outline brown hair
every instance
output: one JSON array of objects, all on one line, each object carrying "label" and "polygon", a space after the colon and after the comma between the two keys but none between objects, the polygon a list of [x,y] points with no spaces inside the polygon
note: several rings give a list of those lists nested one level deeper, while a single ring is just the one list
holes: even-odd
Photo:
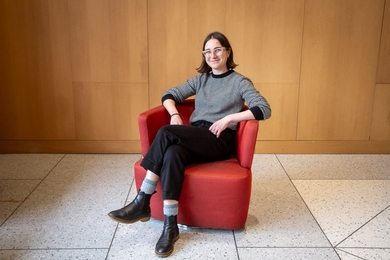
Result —
[{"label": "brown hair", "polygon": [[[233,51],[231,46],[226,36],[219,32],[211,32],[205,39],[203,45],[202,50],[204,50],[206,43],[211,39],[217,39],[221,44],[224,47],[228,50],[230,50],[230,54],[227,60],[227,64],[226,64],[228,69],[234,69],[234,68],[239,65],[235,63],[233,59]],[[200,73],[209,73],[213,70],[211,68],[207,63],[203,54],[202,55],[202,61],[200,67],[196,70]]]}]

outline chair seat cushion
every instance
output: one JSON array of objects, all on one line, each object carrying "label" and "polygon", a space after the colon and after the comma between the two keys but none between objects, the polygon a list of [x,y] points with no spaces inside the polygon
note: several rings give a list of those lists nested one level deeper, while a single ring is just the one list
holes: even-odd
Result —
[{"label": "chair seat cushion", "polygon": [[[234,230],[243,227],[246,221],[249,205],[251,190],[252,174],[251,170],[240,166],[239,162],[235,157],[228,160],[189,165],[186,169],[182,192],[179,203],[179,208],[178,223],[191,226]],[[157,193],[151,199],[152,218],[164,220],[161,186],[160,181],[156,189]],[[137,190],[139,189],[146,174],[146,170],[140,166],[141,159],[134,164],[134,172]]]}]

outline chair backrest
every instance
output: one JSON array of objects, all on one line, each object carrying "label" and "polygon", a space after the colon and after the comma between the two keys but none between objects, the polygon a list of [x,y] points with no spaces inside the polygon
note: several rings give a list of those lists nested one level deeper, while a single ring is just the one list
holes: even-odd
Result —
[{"label": "chair backrest", "polygon": [[[254,120],[250,120],[246,121],[243,121],[238,124],[238,128],[236,132],[235,147],[235,154],[241,166],[250,169],[251,167],[255,150],[258,128],[258,121]],[[162,126],[170,123],[170,117],[163,106],[158,106],[140,114],[138,120],[140,135],[141,149],[142,155],[146,154],[157,133],[158,129]],[[190,116],[195,107],[195,103],[193,99],[188,99],[181,103],[176,105],[176,107],[181,116],[183,123],[188,125]]]}]

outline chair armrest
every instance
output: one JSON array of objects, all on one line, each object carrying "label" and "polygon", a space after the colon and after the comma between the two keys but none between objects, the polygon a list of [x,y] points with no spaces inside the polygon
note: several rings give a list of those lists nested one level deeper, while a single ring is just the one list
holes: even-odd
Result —
[{"label": "chair armrest", "polygon": [[140,135],[141,152],[143,156],[145,156],[156,135],[158,131],[161,127],[170,123],[170,117],[163,106],[160,106],[153,108],[144,112],[139,115],[138,119],[138,123]]},{"label": "chair armrest", "polygon": [[[143,156],[145,156],[151,145],[158,131],[162,126],[170,124],[170,116],[162,105],[156,107],[146,111],[140,114],[138,118],[138,123],[140,135],[141,152]],[[188,99],[179,104],[176,104],[176,107],[183,121],[183,124],[188,125],[190,116],[194,108],[194,99]]]},{"label": "chair armrest", "polygon": [[236,138],[235,142],[236,142],[235,152],[241,166],[249,169],[251,168],[254,154],[257,137],[258,129],[258,120],[249,120],[247,121],[243,121],[239,123],[238,128],[236,134]]}]

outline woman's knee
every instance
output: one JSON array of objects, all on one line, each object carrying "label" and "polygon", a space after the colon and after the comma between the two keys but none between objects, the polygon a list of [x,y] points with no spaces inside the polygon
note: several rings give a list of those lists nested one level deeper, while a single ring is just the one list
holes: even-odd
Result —
[{"label": "woman's knee", "polygon": [[158,129],[156,136],[162,135],[166,135],[168,125],[164,126],[162,126],[162,127]]},{"label": "woman's knee", "polygon": [[173,145],[169,147],[168,148],[165,153],[164,157],[164,161],[169,162],[167,163],[172,162],[177,161],[175,162],[180,162],[183,164],[187,164],[189,160],[189,153],[187,149],[178,145]]}]

